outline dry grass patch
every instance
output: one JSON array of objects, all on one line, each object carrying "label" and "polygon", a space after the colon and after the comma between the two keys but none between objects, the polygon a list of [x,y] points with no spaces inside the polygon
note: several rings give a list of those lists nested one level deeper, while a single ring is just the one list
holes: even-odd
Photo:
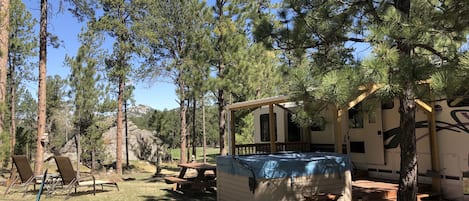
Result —
[{"label": "dry grass patch", "polygon": [[[98,178],[115,179],[119,179],[118,183],[120,191],[113,187],[104,187],[104,191],[97,187],[97,192],[94,197],[92,193],[92,188],[84,187],[78,188],[77,193],[72,193],[68,201],[123,201],[127,200],[136,201],[154,201],[158,200],[173,201],[179,200],[183,201],[188,200],[200,201],[205,200],[216,200],[216,192],[187,192],[184,194],[180,192],[171,192],[172,185],[166,184],[162,178],[153,176],[156,167],[148,163],[139,161],[133,161],[131,162],[133,169],[125,171],[122,177],[110,172],[102,173],[97,176]],[[26,196],[22,197],[23,188],[14,188],[11,193],[5,196],[3,194],[7,188],[3,185],[0,185],[0,200],[35,200],[37,191],[30,190]],[[46,197],[44,194],[41,200],[49,201],[63,201],[66,197],[66,192],[60,189],[58,189],[52,197]],[[179,170],[176,164],[163,164],[163,169],[162,173],[168,175],[177,175]],[[122,180],[122,178],[131,178],[132,179]]]}]

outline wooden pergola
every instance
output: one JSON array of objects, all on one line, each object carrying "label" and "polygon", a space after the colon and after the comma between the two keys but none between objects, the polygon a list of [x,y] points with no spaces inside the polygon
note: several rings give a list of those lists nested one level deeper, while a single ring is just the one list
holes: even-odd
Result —
[{"label": "wooden pergola", "polygon": [[273,109],[273,105],[288,102],[290,102],[290,98],[287,96],[278,96],[272,97],[267,98],[235,103],[233,104],[227,105],[226,109],[228,110],[229,118],[229,132],[228,136],[230,140],[230,152],[229,150],[230,155],[235,155],[235,148],[236,144],[235,143],[234,116],[234,111],[242,109],[248,109],[261,107],[267,105],[269,106],[269,122],[270,148],[271,153],[276,152],[275,139],[275,134]]},{"label": "wooden pergola", "polygon": [[[272,97],[254,100],[235,103],[226,106],[229,117],[229,131],[228,136],[230,145],[229,150],[229,155],[235,155],[236,144],[235,139],[234,113],[236,110],[258,108],[264,106],[269,106],[269,118],[270,152],[272,153],[276,152],[275,139],[274,105],[278,105],[282,103],[291,102],[290,96],[275,96],[277,97]],[[376,92],[376,91],[383,86],[378,84],[372,84],[374,85],[364,86],[359,88],[362,93],[343,107],[337,107],[334,138],[334,148],[336,153],[343,153],[342,149],[343,141],[343,133],[341,125],[342,123],[342,118],[345,112],[352,108],[369,96]],[[436,120],[434,107],[434,103],[428,104],[421,100],[417,99],[416,101],[417,105],[426,111],[429,124],[430,142],[432,167],[432,171],[439,174],[440,170],[440,162],[438,144],[436,132]],[[441,188],[440,177],[435,175],[432,179],[433,191],[440,192]]]}]

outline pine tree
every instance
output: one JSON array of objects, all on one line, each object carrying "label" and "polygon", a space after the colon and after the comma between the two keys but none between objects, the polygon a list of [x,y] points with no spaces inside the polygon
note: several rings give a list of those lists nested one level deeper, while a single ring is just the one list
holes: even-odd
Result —
[{"label": "pine tree", "polygon": [[[0,148],[3,148],[4,144],[3,140],[2,140],[5,134],[4,132],[5,126],[5,121],[4,116],[6,109],[6,96],[7,76],[8,66],[7,68],[8,56],[8,49],[9,41],[8,43],[9,35],[9,16],[10,4],[9,0],[2,0],[0,3],[0,112]],[[4,157],[0,152],[0,159]]]},{"label": "pine tree", "polygon": [[132,29],[133,23],[133,6],[136,2],[127,1],[101,0],[100,2],[103,7],[104,14],[92,24],[92,29],[105,32],[114,39],[113,48],[113,52],[105,61],[106,68],[108,73],[107,77],[109,78],[111,82],[117,84],[117,115],[116,122],[117,126],[116,143],[116,170],[119,175],[122,175],[122,147],[123,109],[123,105],[125,84],[131,72],[130,62],[134,53],[139,49],[134,46]]},{"label": "pine tree", "polygon": [[[212,44],[214,45],[210,61],[217,78],[212,80],[212,89],[216,95],[218,108],[219,124],[219,133],[220,153],[223,155],[227,154],[226,144],[225,140],[226,136],[226,115],[225,106],[230,102],[243,101],[256,98],[259,98],[280,93],[280,90],[276,89],[280,80],[277,69],[276,58],[276,52],[266,50],[263,42],[257,44],[249,40],[255,34],[251,32],[252,26],[249,22],[259,23],[259,20],[267,21],[263,9],[269,4],[264,1],[224,0],[217,0],[214,7],[214,26]],[[269,81],[269,84],[261,83],[263,81]]]},{"label": "pine tree", "polygon": [[64,137],[66,126],[66,120],[68,116],[68,112],[70,111],[64,98],[66,95],[67,80],[58,75],[52,76],[47,76],[46,101],[46,126],[49,140],[47,149],[59,147],[63,145],[65,141],[65,135]]},{"label": "pine tree", "polygon": [[178,96],[180,119],[181,164],[187,162],[186,152],[187,140],[187,122],[186,118],[188,97],[187,90],[188,84],[192,78],[192,69],[197,67],[192,56],[201,48],[197,38],[197,34],[207,26],[205,17],[209,14],[206,5],[196,0],[186,1],[179,1],[150,1],[146,2],[148,10],[140,21],[142,23],[137,27],[142,42],[148,44],[150,52],[147,56],[149,66],[144,66],[142,69],[150,76],[157,74],[162,74],[169,77],[177,87],[176,91]]},{"label": "pine tree", "polygon": [[35,140],[36,135],[37,115],[37,101],[29,91],[23,87],[18,89],[18,100],[17,115],[18,113],[17,138],[16,136],[17,142],[15,148],[15,154],[23,154],[27,155],[30,160],[33,156],[33,151]]},{"label": "pine tree", "polygon": [[42,172],[44,149],[42,141],[45,130],[46,124],[46,71],[47,49],[47,8],[48,4],[47,0],[41,0],[41,5],[39,41],[40,42],[39,51],[39,64],[38,95],[38,111],[37,128],[36,149],[35,158],[34,173],[39,176]]},{"label": "pine tree", "polygon": [[[79,139],[79,145],[83,144],[83,147],[78,146],[79,153],[78,156],[78,161],[84,153],[82,154],[82,150],[90,150],[86,154],[89,156],[95,156],[98,149],[96,148],[100,146],[99,141],[100,135],[92,131],[99,126],[97,126],[97,119],[95,116],[99,103],[98,98],[100,93],[98,83],[101,78],[97,72],[98,67],[100,64],[99,60],[101,54],[99,50],[102,39],[99,34],[94,32],[91,30],[85,30],[80,36],[81,45],[76,56],[72,57],[67,56],[66,60],[71,69],[71,73],[69,77],[71,90],[69,91],[73,94],[75,107],[74,114],[74,122],[77,139]],[[89,158],[85,158],[86,161],[91,161],[93,171],[96,157]],[[83,139],[78,136],[83,136]]]},{"label": "pine tree", "polygon": [[[448,67],[459,68],[460,48],[466,41],[468,30],[469,2],[464,0],[449,1],[401,0],[372,2],[374,1],[364,1],[286,1],[282,16],[287,24],[293,24],[291,29],[281,30],[276,33],[284,37],[280,48],[293,52],[296,57],[295,65],[299,67],[294,78],[293,95],[299,100],[303,100],[306,111],[313,112],[319,109],[317,105],[309,104],[312,100],[316,102],[333,103],[339,108],[355,97],[358,87],[373,84],[379,84],[383,86],[378,92],[379,95],[400,99],[400,126],[402,131],[399,135],[401,151],[401,164],[398,200],[415,200],[417,188],[417,163],[415,129],[415,98],[427,99],[427,95],[418,83],[441,74],[437,72]],[[362,62],[357,62],[358,59],[353,57],[353,48],[348,45],[352,43],[365,43],[373,48],[373,54]],[[443,67],[438,69],[433,61],[437,57]]]},{"label": "pine tree", "polygon": [[8,81],[9,91],[8,95],[9,99],[10,123],[10,156],[14,154],[14,152],[16,141],[16,116],[17,94],[18,88],[24,80],[31,76],[32,70],[31,66],[28,62],[29,58],[37,54],[37,50],[36,45],[37,39],[33,30],[34,27],[37,22],[27,10],[24,4],[19,0],[12,0],[10,3],[10,36],[9,40],[8,63],[9,67],[8,72]]}]

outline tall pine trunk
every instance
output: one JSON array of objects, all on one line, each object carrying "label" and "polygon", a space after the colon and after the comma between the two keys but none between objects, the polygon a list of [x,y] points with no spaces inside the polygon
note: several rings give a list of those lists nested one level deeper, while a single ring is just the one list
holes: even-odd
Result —
[{"label": "tall pine trunk", "polygon": [[[227,154],[227,150],[225,144],[226,144],[225,140],[226,136],[226,112],[224,108],[226,104],[225,95],[225,91],[222,86],[218,91],[217,99],[218,103],[219,131],[219,139],[220,153],[222,156]],[[220,53],[218,64],[218,69],[217,76],[220,81],[224,83],[224,76],[225,66],[222,47],[221,47],[224,40],[223,32],[220,32],[220,35],[217,41],[217,48],[219,55]],[[223,23],[224,17],[224,6],[226,2],[222,0],[217,0],[216,3],[218,14],[217,12],[218,18],[218,23]]]},{"label": "tall pine trunk", "polygon": [[14,155],[16,142],[16,73],[15,75],[16,68],[15,63],[16,65],[16,57],[13,56],[9,70],[11,72],[9,73],[10,79],[10,101],[9,99],[10,105],[10,153],[10,157]]},{"label": "tall pine trunk", "polygon": [[399,110],[400,114],[400,127],[401,131],[400,136],[400,147],[401,151],[400,156],[401,156],[400,173],[399,187],[398,196],[399,201],[416,201],[418,168],[416,148],[415,118],[415,112],[416,106],[414,98],[414,90],[411,86],[407,86],[404,91],[404,95],[400,101],[400,106]]},{"label": "tall pine trunk", "polygon": [[124,79],[121,75],[121,77],[119,77],[118,97],[117,114],[117,124],[116,145],[116,172],[118,175],[122,175],[122,144],[123,138],[122,140],[123,118],[123,113],[122,108],[123,104],[124,88]]},{"label": "tall pine trunk", "polygon": [[38,106],[37,136],[36,142],[35,165],[34,171],[35,175],[40,175],[42,172],[44,149],[43,145],[41,140],[42,140],[45,131],[46,121],[46,71],[47,49],[47,4],[48,4],[47,0],[41,0],[41,5],[40,28],[40,42],[39,63],[39,67]]},{"label": "tall pine trunk", "polygon": [[79,131],[75,136],[76,146],[76,153],[77,157],[76,166],[76,173],[79,177],[80,173],[80,169],[81,153],[81,133],[83,132],[82,125],[82,117],[79,115],[80,120]]},{"label": "tall pine trunk", "polygon": [[227,151],[225,145],[226,141],[225,143],[226,134],[225,136],[226,124],[226,120],[225,115],[226,117],[226,112],[224,108],[225,106],[225,102],[224,91],[223,89],[219,89],[218,92],[218,105],[219,125],[219,139],[220,153],[223,157],[223,155],[227,155]]},{"label": "tall pine trunk", "polygon": [[203,161],[204,163],[208,162],[206,160],[206,131],[205,122],[206,124],[205,117],[205,105],[204,96],[202,96],[202,126],[203,142]]},{"label": "tall pine trunk", "polygon": [[180,133],[180,163],[186,163],[187,161],[187,128],[186,124],[187,124],[186,116],[187,108],[185,104],[185,84],[183,80],[179,77],[179,82],[178,82],[180,94],[180,98],[179,102],[180,108],[180,118],[181,122]]},{"label": "tall pine trunk", "polygon": [[[400,106],[399,110],[400,114],[400,129],[401,131],[399,139],[400,143],[400,154],[401,158],[400,171],[398,198],[399,201],[415,201],[417,192],[417,181],[418,167],[416,149],[415,115],[416,104],[415,101],[415,88],[412,80],[403,80],[401,84],[403,87],[400,99]],[[413,68],[411,61],[411,55],[412,47],[404,41],[398,41],[397,45],[400,55],[401,64],[408,66],[405,68]],[[410,15],[411,1],[409,0],[395,0],[394,3],[395,8],[401,13],[401,24],[408,24]],[[412,78],[415,76],[409,76]]]},{"label": "tall pine trunk", "polygon": [[193,99],[192,117],[192,155],[195,157],[192,159],[196,160],[197,159],[196,148],[196,115],[196,98],[194,94]]},{"label": "tall pine trunk", "polygon": [[[8,61],[8,57],[9,35],[9,0],[0,0],[0,106],[4,106],[6,103],[6,93]],[[3,144],[1,136],[4,134],[5,122],[4,115],[6,111],[1,110],[0,113],[0,148]],[[1,109],[5,107],[0,107]]]}]

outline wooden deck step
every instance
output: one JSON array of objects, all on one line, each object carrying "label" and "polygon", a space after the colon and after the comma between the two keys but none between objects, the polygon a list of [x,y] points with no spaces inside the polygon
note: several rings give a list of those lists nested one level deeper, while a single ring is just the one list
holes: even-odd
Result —
[{"label": "wooden deck step", "polygon": [[398,186],[397,184],[374,181],[362,180],[358,180],[353,182],[353,190],[352,192],[353,196],[352,196],[354,201],[357,200],[355,201],[363,200],[361,201],[370,200],[395,200],[397,196],[397,192]]},{"label": "wooden deck step", "polygon": [[[353,186],[352,193],[352,201],[397,201],[398,184],[394,183],[390,183],[377,181],[363,180],[356,180],[358,181],[353,181],[352,186]],[[423,189],[423,191],[417,194],[417,201],[429,201],[440,200],[433,198],[436,196],[430,196],[424,189],[425,186],[421,186],[423,187],[418,189]]]}]

